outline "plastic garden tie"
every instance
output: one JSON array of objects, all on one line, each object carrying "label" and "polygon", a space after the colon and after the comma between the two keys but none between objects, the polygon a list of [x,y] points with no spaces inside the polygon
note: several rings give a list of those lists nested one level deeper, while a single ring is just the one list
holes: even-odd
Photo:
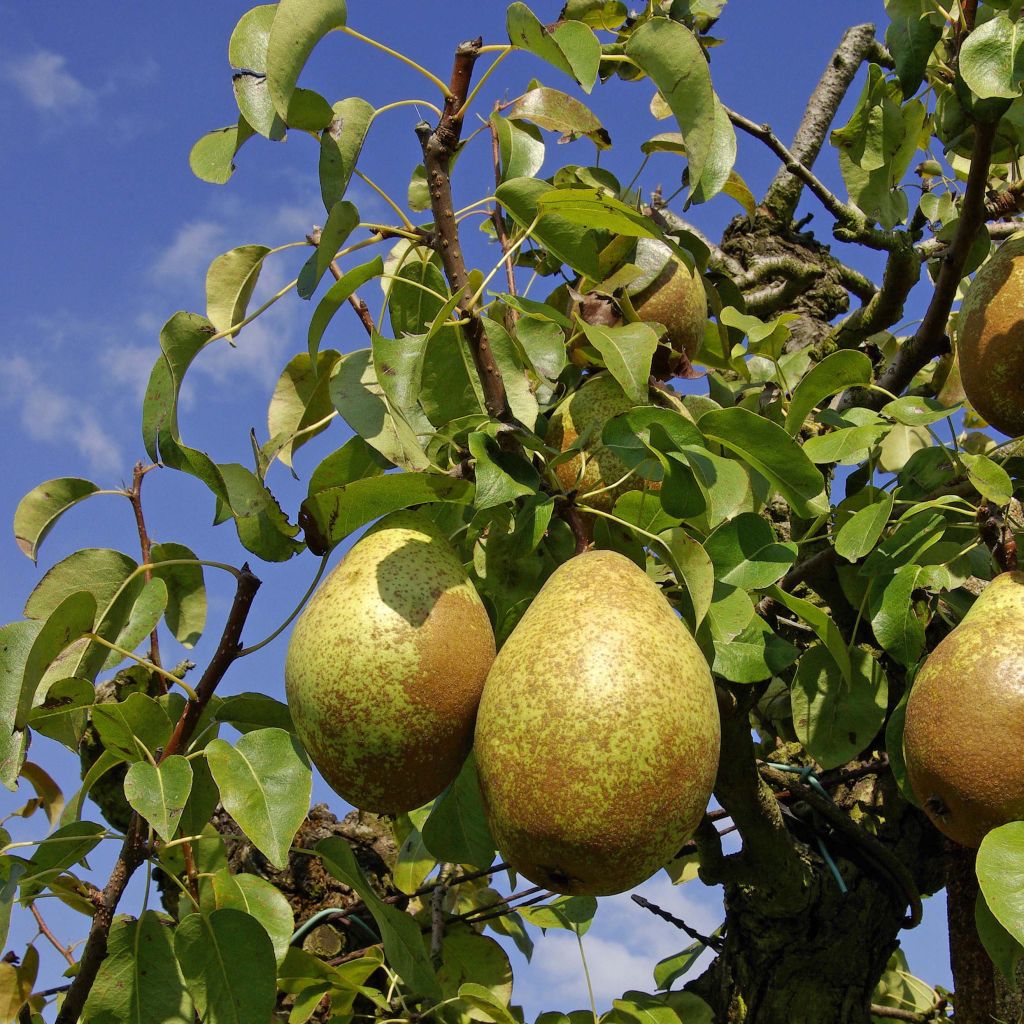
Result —
[{"label": "plastic garden tie", "polygon": [[294,944],[306,936],[320,922],[332,917],[341,916],[357,924],[376,941],[378,937],[360,917],[341,908],[326,908],[313,915],[294,931],[289,941],[289,945]]},{"label": "plastic garden tie", "polygon": [[[801,781],[829,800],[833,800],[830,793],[822,786],[811,766],[801,767],[771,762],[767,762],[768,767],[788,773],[799,775]],[[816,836],[817,846],[839,889],[845,896],[848,892],[848,888],[827,848],[822,836]]]}]

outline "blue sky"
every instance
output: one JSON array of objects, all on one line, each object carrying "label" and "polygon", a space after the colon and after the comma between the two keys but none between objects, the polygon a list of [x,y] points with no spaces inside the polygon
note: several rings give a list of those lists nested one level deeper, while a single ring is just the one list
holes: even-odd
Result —
[{"label": "blue sky", "polygon": [[[201,133],[235,121],[226,39],[247,3],[188,0],[156,5],[93,0],[88,5],[0,0],[0,114],[7,125],[0,163],[5,269],[0,278],[0,336],[5,354],[0,382],[0,431],[6,437],[0,513],[9,524],[19,497],[45,478],[85,475],[107,488],[127,479],[141,450],[138,411],[162,324],[177,309],[203,311],[205,267],[220,253],[243,243],[279,244],[299,239],[324,216],[316,176],[317,144],[296,132],[284,145],[252,140],[238,156],[239,171],[226,187],[207,186],[190,175],[188,149]],[[834,3],[732,0],[715,31],[728,42],[713,58],[714,83],[724,102],[789,139],[818,76],[846,24],[884,18],[881,0]],[[236,349],[223,346],[197,364],[186,387],[183,431],[189,442],[224,461],[250,462],[249,426],[266,436],[266,405],[281,367],[303,347],[310,308],[292,295],[241,335]],[[448,0],[444,3],[350,0],[349,25],[411,55],[446,79],[453,45],[469,35],[504,42],[504,4]],[[619,898],[605,901],[586,944],[603,1006],[627,987],[650,989],[653,963],[685,946],[674,930]],[[22,601],[47,566],[82,546],[110,546],[136,553],[128,503],[104,496],[71,513],[46,541],[38,570],[8,541],[2,548],[1,622],[20,618]],[[434,100],[430,85],[403,66],[348,38],[333,35],[317,52],[303,80],[333,100],[358,93],[378,105],[413,96]],[[147,516],[155,539],[190,544],[204,557],[240,563],[244,556],[229,525],[211,531],[212,500],[201,484],[166,470],[149,476],[145,484]],[[583,1007],[586,999],[574,940],[555,934],[542,942],[530,968],[513,952],[517,1001],[533,1012]],[[603,161],[627,181],[636,168],[639,142],[670,127],[648,115],[649,85],[597,88],[589,102],[610,130],[616,147]],[[360,167],[400,198],[417,157],[413,108],[387,114],[375,125]],[[257,569],[266,584],[246,630],[249,643],[272,631],[302,594],[317,567],[309,556]],[[923,928],[904,937],[912,968],[933,983],[950,985],[941,900],[931,900]],[[661,875],[643,890],[703,931],[719,924],[718,896],[693,883],[674,890]],[[282,696],[283,640],[235,667],[223,692],[252,689]],[[548,65],[517,55],[490,82],[478,110],[518,93],[533,74],[554,87],[568,88]],[[455,194],[465,204],[490,191],[484,138],[459,163]],[[759,196],[778,166],[758,142],[741,137],[738,168]],[[75,759],[49,742],[33,752],[71,793],[77,780]],[[209,577],[211,633],[195,654],[202,665],[231,598],[223,580]],[[295,275],[306,254],[292,249],[265,269],[260,294],[268,294]],[[691,215],[714,238],[739,208],[722,197]],[[338,424],[297,457],[301,477],[346,435]],[[674,190],[681,167],[668,156],[652,163],[641,184]],[[360,326],[341,313],[329,342],[345,351],[366,345]],[[292,511],[306,491],[279,466],[268,481]],[[368,221],[388,214],[380,200],[358,181],[350,194]],[[82,920],[47,907],[52,924],[65,939],[80,938]],[[569,151],[550,145],[545,174],[564,159],[591,162],[590,145]],[[817,169],[827,182],[841,189],[832,152],[827,146]],[[26,913],[16,918],[11,944],[22,943],[35,932]],[[41,836],[39,818],[18,825],[16,839]],[[44,970],[55,979],[61,966],[43,941]],[[537,0],[542,21],[557,16],[559,0]],[[828,235],[826,215],[805,200],[823,237]],[[484,269],[494,254],[469,246]],[[320,783],[315,795],[337,807],[338,801]],[[381,299],[375,286],[364,295],[375,311]],[[850,258],[870,272],[878,265],[857,255]],[[108,861],[99,853],[92,861],[100,872]],[[17,805],[3,792],[0,807]]]}]

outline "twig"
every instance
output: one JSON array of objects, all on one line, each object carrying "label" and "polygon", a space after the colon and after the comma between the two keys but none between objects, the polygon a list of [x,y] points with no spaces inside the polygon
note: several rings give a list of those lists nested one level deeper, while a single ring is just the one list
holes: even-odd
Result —
[{"label": "twig", "polygon": [[[509,865],[504,862],[500,862],[487,868],[458,876],[449,880],[446,885],[450,889],[462,884],[482,878],[508,869]],[[408,898],[413,898],[431,893],[434,889],[434,884],[427,884],[410,894]],[[403,895],[394,897],[385,898],[384,902],[397,902],[408,897]]]},{"label": "twig", "polygon": [[[500,204],[495,201],[491,215],[502,251],[507,255],[511,246]],[[497,130],[492,118],[488,123],[491,137],[494,174],[496,187],[502,184],[500,148]],[[509,295],[517,295],[513,260],[507,257],[504,262]],[[494,110],[496,114],[502,107],[501,101],[496,101]]]},{"label": "twig", "polygon": [[847,29],[809,99],[799,127],[795,135],[786,168],[778,172],[765,194],[762,204],[778,222],[788,225],[799,203],[803,183],[811,187],[811,182],[788,163],[810,170],[823,145],[836,114],[861,64],[866,58],[877,57],[874,25],[863,24]]},{"label": "twig", "polygon": [[872,1003],[870,1007],[870,1012],[872,1016],[903,1021],[913,1022],[913,1024],[927,1024],[931,1021],[944,1019],[941,1013],[944,1008],[944,1000],[942,1006],[927,1014],[909,1010]]},{"label": "twig", "polygon": [[[145,574],[145,578],[148,583],[152,577],[151,541],[146,527],[141,500],[141,491],[143,478],[151,470],[157,468],[154,464],[145,465],[140,461],[134,466],[132,489],[126,493],[132,506],[136,522]],[[158,667],[162,667],[160,658],[158,629],[155,625],[150,635],[150,661]],[[155,682],[159,694],[165,694],[167,690],[167,683],[157,675]]]},{"label": "twig", "polygon": [[445,931],[444,902],[447,891],[447,886],[445,878],[451,866],[446,863],[442,863],[439,868],[438,879],[431,896],[431,929],[430,956],[435,968],[440,968],[442,961],[442,954]]},{"label": "twig", "polygon": [[[108,935],[120,900],[134,872],[145,860],[149,853],[147,841],[148,828],[139,813],[133,813],[119,857],[99,898],[76,976],[56,1018],[55,1024],[76,1024],[107,952]],[[240,636],[253,601],[261,582],[245,564],[238,575],[235,597],[218,646],[196,689],[196,699],[188,701],[157,763],[184,750],[198,721],[224,675],[241,649]]]},{"label": "twig", "polygon": [[722,940],[716,937],[704,935],[688,926],[684,921],[643,897],[634,893],[630,898],[638,905],[683,931],[691,938],[718,952],[725,948]]},{"label": "twig", "polygon": [[35,903],[30,903],[30,909],[37,923],[40,932],[50,943],[64,958],[72,968],[75,964],[75,960],[70,952],[56,937],[43,918]]},{"label": "twig", "polygon": [[[348,297],[348,301],[357,314],[368,335],[372,338],[376,328],[373,318],[365,301],[359,298],[354,290]],[[330,268],[332,274],[336,280],[340,280],[342,272],[336,261],[331,261]]]},{"label": "twig", "polygon": [[[480,38],[460,44],[456,49],[449,93],[445,100],[442,117],[435,129],[423,121],[415,128],[422,148],[435,229],[435,243],[451,290],[466,298],[469,294],[469,278],[462,251],[451,188],[450,165],[460,140],[463,120],[458,114],[465,103],[474,66],[482,42]],[[506,419],[509,412],[504,384],[477,308],[463,308],[460,315],[467,320],[466,330],[483,388],[487,410],[495,418]]]},{"label": "twig", "polygon": [[[474,922],[479,919],[484,919],[479,916],[500,907],[508,907],[514,901],[539,893],[545,894],[548,892],[541,886],[534,886],[489,904],[474,908],[460,915],[453,917],[452,921],[459,921]],[[507,909],[502,913],[508,913]]]},{"label": "twig", "polygon": [[1001,572],[1009,572],[1018,570],[1018,554],[1016,540],[1012,531],[1006,524],[1004,515],[998,507],[983,502],[978,508],[977,517],[979,535],[990,551]]}]

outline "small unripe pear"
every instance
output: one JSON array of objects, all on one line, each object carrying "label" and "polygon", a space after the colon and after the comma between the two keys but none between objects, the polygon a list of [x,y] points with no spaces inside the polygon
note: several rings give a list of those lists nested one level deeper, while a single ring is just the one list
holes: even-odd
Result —
[{"label": "small unripe pear", "polygon": [[1007,822],[1024,819],[1024,572],[1007,572],[991,582],[959,625],[933,650],[917,674],[906,709],[904,748],[910,785],[927,814],[940,831],[965,846],[978,847],[987,832]]},{"label": "small unripe pear", "polygon": [[328,784],[355,807],[380,813],[395,813],[417,808],[439,794],[456,777],[471,747],[474,720],[484,679],[495,657],[495,641],[486,610],[447,539],[434,524],[416,512],[399,512],[385,518],[355,545],[325,580],[295,624],[287,654],[285,676],[288,701],[299,737]]}]

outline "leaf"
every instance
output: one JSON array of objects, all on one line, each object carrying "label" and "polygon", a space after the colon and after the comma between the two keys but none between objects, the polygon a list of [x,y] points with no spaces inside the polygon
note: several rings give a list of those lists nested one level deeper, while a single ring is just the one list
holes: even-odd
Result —
[{"label": "leaf", "polygon": [[34,588],[25,605],[24,613],[28,618],[44,619],[50,616],[59,604],[72,594],[84,591],[91,593],[98,607],[106,609],[138,566],[135,560],[124,554],[111,549],[85,548],[74,552],[51,568]]},{"label": "leaf", "polygon": [[809,601],[794,596],[776,586],[769,591],[769,595],[789,609],[812,628],[828,649],[846,680],[850,681],[855,677],[849,648],[843,635],[830,615]]},{"label": "leaf", "polygon": [[64,806],[64,797],[60,788],[53,778],[40,766],[30,761],[25,761],[21,767],[20,775],[28,781],[36,793],[36,797],[46,813],[50,826],[55,827],[60,819]]},{"label": "leaf", "polygon": [[950,408],[934,399],[923,396],[906,396],[887,403],[879,410],[881,415],[889,417],[902,424],[913,426],[927,425],[949,417],[951,413]]},{"label": "leaf", "polygon": [[290,524],[276,499],[256,474],[240,464],[226,463],[217,467],[229,495],[224,511],[233,517],[239,538],[247,549],[266,561],[277,562],[286,561],[302,550],[302,544],[294,539],[299,527]]},{"label": "leaf", "polygon": [[0,780],[7,789],[14,791],[18,788],[18,780],[27,749],[28,733],[15,728],[15,724],[26,664],[36,638],[42,627],[42,623],[22,620],[0,627]]},{"label": "leaf", "polygon": [[798,515],[811,519],[829,510],[828,501],[824,494],[824,478],[792,438],[778,425],[743,408],[736,407],[706,412],[698,421],[698,426],[709,439],[719,442],[764,476],[792,506]]},{"label": "leaf", "polygon": [[260,922],[241,910],[225,908],[212,911],[209,915],[193,913],[183,919],[174,933],[174,952],[200,1019],[206,1024],[261,1024],[270,1020],[276,997],[276,965],[272,942]]},{"label": "leaf", "polygon": [[1019,821],[1006,824],[990,831],[983,840],[977,854],[977,874],[982,894],[994,917],[1019,944],[1024,945],[1024,822]]},{"label": "leaf", "polygon": [[277,963],[282,963],[287,953],[295,925],[292,910],[284,894],[269,881],[257,875],[245,873],[233,874],[222,868],[211,877],[215,909],[229,908],[241,911],[256,918],[271,938]]},{"label": "leaf", "polygon": [[26,866],[24,862],[9,856],[0,856],[0,945],[6,946],[8,937],[11,912],[13,906],[19,879],[26,873]]},{"label": "leaf", "polygon": [[193,146],[189,155],[190,168],[195,176],[204,181],[215,184],[225,184],[235,171],[234,156],[241,147],[255,133],[244,117],[240,116],[237,124],[214,130],[201,137]]},{"label": "leaf", "polygon": [[627,396],[636,404],[644,404],[648,398],[651,363],[658,344],[658,333],[647,323],[636,323],[615,327],[602,327],[581,322],[581,326],[589,342],[600,354],[608,369],[618,382]]},{"label": "leaf", "polygon": [[689,972],[706,948],[704,942],[696,941],[679,953],[675,954],[660,961],[654,968],[654,980],[657,987],[664,990],[669,990],[674,982]]},{"label": "leaf", "polygon": [[544,160],[544,141],[527,134],[515,121],[527,121],[540,128],[561,133],[566,140],[587,137],[600,149],[608,148],[611,144],[609,135],[596,115],[580,101],[556,89],[539,86],[529,90],[513,102],[504,112],[507,156],[503,158],[503,167],[508,168],[502,177],[507,180],[519,177],[534,177]]},{"label": "leaf", "polygon": [[[664,97],[676,119],[688,157],[689,177],[692,189],[701,180],[710,156],[716,130],[716,106],[708,65],[700,46],[693,33],[681,24],[661,18],[654,18],[640,25],[631,35],[626,43],[625,52],[651,79]],[[711,198],[707,193],[702,198]]]},{"label": "leaf", "polygon": [[99,487],[91,481],[79,478],[57,478],[45,482],[32,489],[19,502],[14,515],[14,531],[16,543],[26,556],[36,561],[40,545],[62,514],[75,505],[99,491]]},{"label": "leaf", "polygon": [[872,448],[889,433],[890,427],[884,423],[868,423],[858,426],[837,429],[808,439],[803,446],[804,453],[814,464],[825,464],[855,460],[860,461],[860,456]]},{"label": "leaf", "polygon": [[998,97],[1013,99],[1019,96],[1024,75],[1024,27],[1017,21],[1011,21],[1006,12],[996,12],[990,20],[977,26],[965,39],[960,51],[959,68],[964,81],[975,95],[983,99]]},{"label": "leaf", "polygon": [[755,615],[741,632],[725,642],[713,639],[714,659],[711,667],[714,674],[736,683],[751,683],[763,681],[779,674],[797,660],[801,651],[773,632],[760,616]]},{"label": "leaf", "polygon": [[604,230],[628,237],[662,239],[662,233],[653,220],[598,188],[557,188],[540,196],[537,209],[542,216],[557,215],[569,221]]},{"label": "leaf", "polygon": [[33,856],[28,860],[26,872],[19,879],[21,900],[32,898],[54,877],[84,859],[99,843],[106,830],[101,824],[85,821],[76,821],[63,826],[45,840],[39,843]]},{"label": "leaf", "polygon": [[343,445],[324,459],[316,468],[310,478],[308,490],[309,497],[331,487],[341,486],[366,477],[379,476],[386,470],[393,467],[373,448],[359,436],[353,436]]},{"label": "leaf", "polygon": [[458,990],[459,999],[471,1006],[479,1012],[477,1020],[481,1014],[484,1019],[499,1024],[517,1024],[517,1020],[506,1005],[501,1002],[490,990],[482,985],[470,982],[460,986]]},{"label": "leaf", "polygon": [[119,755],[121,759],[131,762],[146,760],[146,751],[153,757],[158,748],[165,746],[170,737],[174,725],[164,704],[143,693],[136,692],[131,694],[122,702],[105,702],[95,705],[91,713],[92,722],[105,747]]},{"label": "leaf", "polygon": [[835,537],[835,549],[838,554],[852,563],[869,554],[875,547],[885,528],[892,513],[894,498],[893,493],[886,493],[881,499],[857,511],[841,527]]},{"label": "leaf", "polygon": [[503,325],[486,317],[481,317],[497,365],[504,384],[509,407],[514,417],[531,430],[535,429],[539,412],[539,405],[522,359],[519,346]]},{"label": "leaf", "polygon": [[560,16],[567,19],[579,20],[595,29],[610,30],[618,28],[628,15],[628,7],[620,0],[567,0]]},{"label": "leaf", "polygon": [[124,793],[128,804],[150,824],[161,838],[168,842],[173,838],[192,787],[193,775],[190,763],[182,755],[172,755],[155,766],[147,761],[138,761],[130,766],[124,781]]},{"label": "leaf", "polygon": [[233,89],[241,114],[257,133],[269,139],[277,141],[285,137],[285,126],[275,111],[266,80],[266,55],[270,32],[276,10],[276,4],[265,4],[246,12],[236,24],[229,41],[229,63],[237,70],[232,79]]},{"label": "leaf", "polygon": [[468,448],[475,461],[475,490],[473,501],[477,508],[486,509],[536,493],[541,480],[534,468],[522,455],[502,449],[493,437],[481,431],[475,431],[468,436]]},{"label": "leaf", "polygon": [[917,565],[905,565],[898,570],[885,586],[871,621],[875,637],[886,652],[902,665],[910,667],[917,663],[925,647],[925,625],[917,614],[912,596],[925,569]]},{"label": "leaf", "polygon": [[234,748],[223,739],[215,739],[206,746],[206,756],[225,808],[246,835],[276,868],[283,869],[287,866],[291,842],[306,816],[312,787],[312,773],[305,756],[295,737],[281,729],[269,728],[248,733],[240,738]]},{"label": "leaf", "polygon": [[330,837],[318,843],[316,849],[328,871],[360,896],[379,927],[387,960],[403,981],[415,991],[434,1000],[442,999],[441,989],[427,954],[418,923],[409,916],[383,903],[365,879],[348,844],[339,837]]},{"label": "leaf", "polygon": [[911,97],[921,85],[929,59],[942,34],[942,20],[935,21],[935,9],[928,0],[886,0],[885,7],[890,19],[885,35],[885,42],[895,61],[896,73],[905,97]]},{"label": "leaf", "polygon": [[703,546],[687,534],[685,530],[677,528],[661,533],[661,538],[668,546],[672,557],[679,569],[682,577],[679,581],[688,591],[695,615],[694,629],[702,622],[712,602],[715,582],[713,565]]},{"label": "leaf", "polygon": [[853,676],[848,682],[827,647],[819,645],[808,649],[800,660],[791,690],[793,722],[797,736],[809,754],[825,769],[837,767],[856,757],[870,742],[885,722],[888,688],[886,676],[879,663],[860,647],[848,648]]},{"label": "leaf", "polygon": [[494,111],[490,120],[498,138],[501,173],[501,181],[519,177],[535,177],[543,165],[545,154],[545,145],[540,132],[533,124],[521,124]]},{"label": "leaf", "polygon": [[[219,333],[244,320],[248,305],[259,277],[264,257],[271,251],[268,247],[260,245],[246,245],[234,249],[215,258],[210,265],[206,277],[207,317]],[[235,331],[230,337],[238,336]]]},{"label": "leaf", "polygon": [[378,382],[393,407],[402,410],[412,408],[418,400],[422,381],[424,359],[429,338],[428,334],[407,334],[398,339],[387,338],[375,331],[371,337],[371,346]]},{"label": "leaf", "polygon": [[379,256],[371,261],[351,269],[332,285],[319,302],[311,320],[308,333],[308,345],[310,360],[316,359],[323,335],[335,314],[362,285],[383,273],[384,269],[383,259]]},{"label": "leaf", "polygon": [[704,203],[721,192],[726,192],[742,204],[751,217],[756,209],[756,201],[741,177],[733,172],[737,151],[736,134],[727,112],[717,96],[713,96],[714,111],[712,131],[705,160],[699,180],[694,181],[691,170],[692,203]]},{"label": "leaf", "polygon": [[715,578],[746,590],[762,590],[778,581],[795,562],[798,550],[795,543],[778,541],[770,524],[761,516],[751,513],[744,513],[721,525],[706,540],[704,547],[715,567]]},{"label": "leaf", "polygon": [[267,81],[271,97],[278,113],[288,125],[316,130],[325,126],[331,119],[330,107],[322,124],[315,123],[317,118],[310,119],[301,95],[305,91],[296,89],[298,78],[313,48],[329,31],[346,26],[346,0],[280,0],[271,29],[267,47],[266,61]]},{"label": "leaf", "polygon": [[473,754],[469,755],[458,776],[436,800],[432,810],[422,829],[423,843],[437,861],[471,865],[476,868],[485,868],[493,861],[495,844],[485,817]]},{"label": "leaf", "polygon": [[513,46],[526,50],[576,79],[588,94],[596,81],[601,55],[600,45],[590,28],[579,22],[563,22],[550,32],[524,3],[516,2],[507,8],[506,23],[509,38]]},{"label": "leaf", "polygon": [[191,549],[182,544],[168,542],[155,544],[151,547],[152,577],[161,579],[166,584],[168,597],[164,620],[175,637],[185,648],[191,648],[198,642],[206,622],[207,604],[203,570],[203,566],[198,564],[160,565],[165,562],[186,561],[198,562],[197,557]]},{"label": "leaf", "polygon": [[355,205],[346,200],[339,200],[330,209],[326,223],[322,229],[319,243],[313,255],[309,257],[298,276],[297,294],[302,298],[307,299],[311,297],[321,279],[347,238],[359,223],[359,213]]},{"label": "leaf", "polygon": [[960,454],[960,459],[967,470],[969,480],[982,496],[1002,506],[1009,503],[1013,495],[1014,485],[1009,475],[1004,468],[985,455],[973,455],[965,452]]},{"label": "leaf", "polygon": [[327,429],[328,423],[324,422],[333,412],[329,391],[330,373],[341,356],[334,350],[319,351],[315,364],[304,351],[290,359],[278,380],[268,408],[267,423],[271,440],[269,448],[282,463],[291,467],[295,451],[318,434]]},{"label": "leaf", "polygon": [[96,600],[90,592],[82,591],[68,596],[52,611],[35,637],[26,659],[14,719],[14,729],[25,729],[40,683],[48,667],[66,648],[92,629],[96,611]]},{"label": "leaf", "polygon": [[[490,1013],[508,1012],[508,1006],[512,993],[512,971],[507,953],[494,938],[461,929],[451,929],[445,936],[442,947],[438,978],[445,998],[461,996],[467,984],[471,995],[479,995],[479,989],[488,994]],[[475,1020],[492,1020],[487,1012],[479,1014],[463,1006],[458,1006],[460,1019],[467,1024],[467,1018]],[[471,997],[468,1004],[476,1009],[484,1006]],[[492,889],[483,892],[496,895]]]},{"label": "leaf", "polygon": [[975,923],[978,935],[989,957],[1002,974],[1008,985],[1012,988],[1016,985],[1016,974],[1018,965],[1024,957],[1024,947],[998,920],[988,906],[983,893],[979,892],[976,899],[975,914]]},{"label": "leaf", "polygon": [[[168,600],[167,588],[162,579],[154,578],[147,581],[141,574],[129,582],[105,611],[94,631],[99,636],[114,643],[123,650],[134,651],[155,629],[163,616]],[[123,655],[98,643],[86,645],[73,672],[75,676],[90,679],[103,669],[114,668],[125,660]]]},{"label": "leaf", "polygon": [[360,527],[390,512],[421,504],[441,501],[467,505],[473,500],[474,488],[472,483],[437,473],[393,473],[354,480],[349,484],[326,488],[303,501],[300,519],[306,532],[307,542],[315,553],[324,553]]},{"label": "leaf", "polygon": [[436,866],[437,862],[432,854],[428,851],[419,828],[410,824],[408,833],[402,841],[398,851],[393,874],[395,884],[401,892],[411,895],[422,886],[425,879]]},{"label": "leaf", "polygon": [[295,732],[294,726],[288,706],[264,694],[250,692],[236,694],[226,697],[215,707],[214,718],[218,721],[228,723],[240,732],[245,733],[268,727],[282,729],[288,732]]},{"label": "leaf", "polygon": [[92,1024],[192,1024],[195,1012],[173,949],[174,932],[157,912],[144,911],[140,919],[119,918],[114,921],[108,937],[107,952],[86,1001],[83,1017]]},{"label": "leaf", "polygon": [[806,420],[809,413],[823,401],[851,387],[867,385],[872,381],[872,365],[868,356],[863,352],[851,350],[843,350],[833,353],[814,366],[800,382],[793,394],[785,422],[785,429],[795,437]]},{"label": "leaf", "polygon": [[580,936],[586,934],[598,909],[597,899],[591,896],[558,896],[548,903],[538,906],[520,908],[521,915],[530,923],[542,928],[566,929],[575,932]]}]

